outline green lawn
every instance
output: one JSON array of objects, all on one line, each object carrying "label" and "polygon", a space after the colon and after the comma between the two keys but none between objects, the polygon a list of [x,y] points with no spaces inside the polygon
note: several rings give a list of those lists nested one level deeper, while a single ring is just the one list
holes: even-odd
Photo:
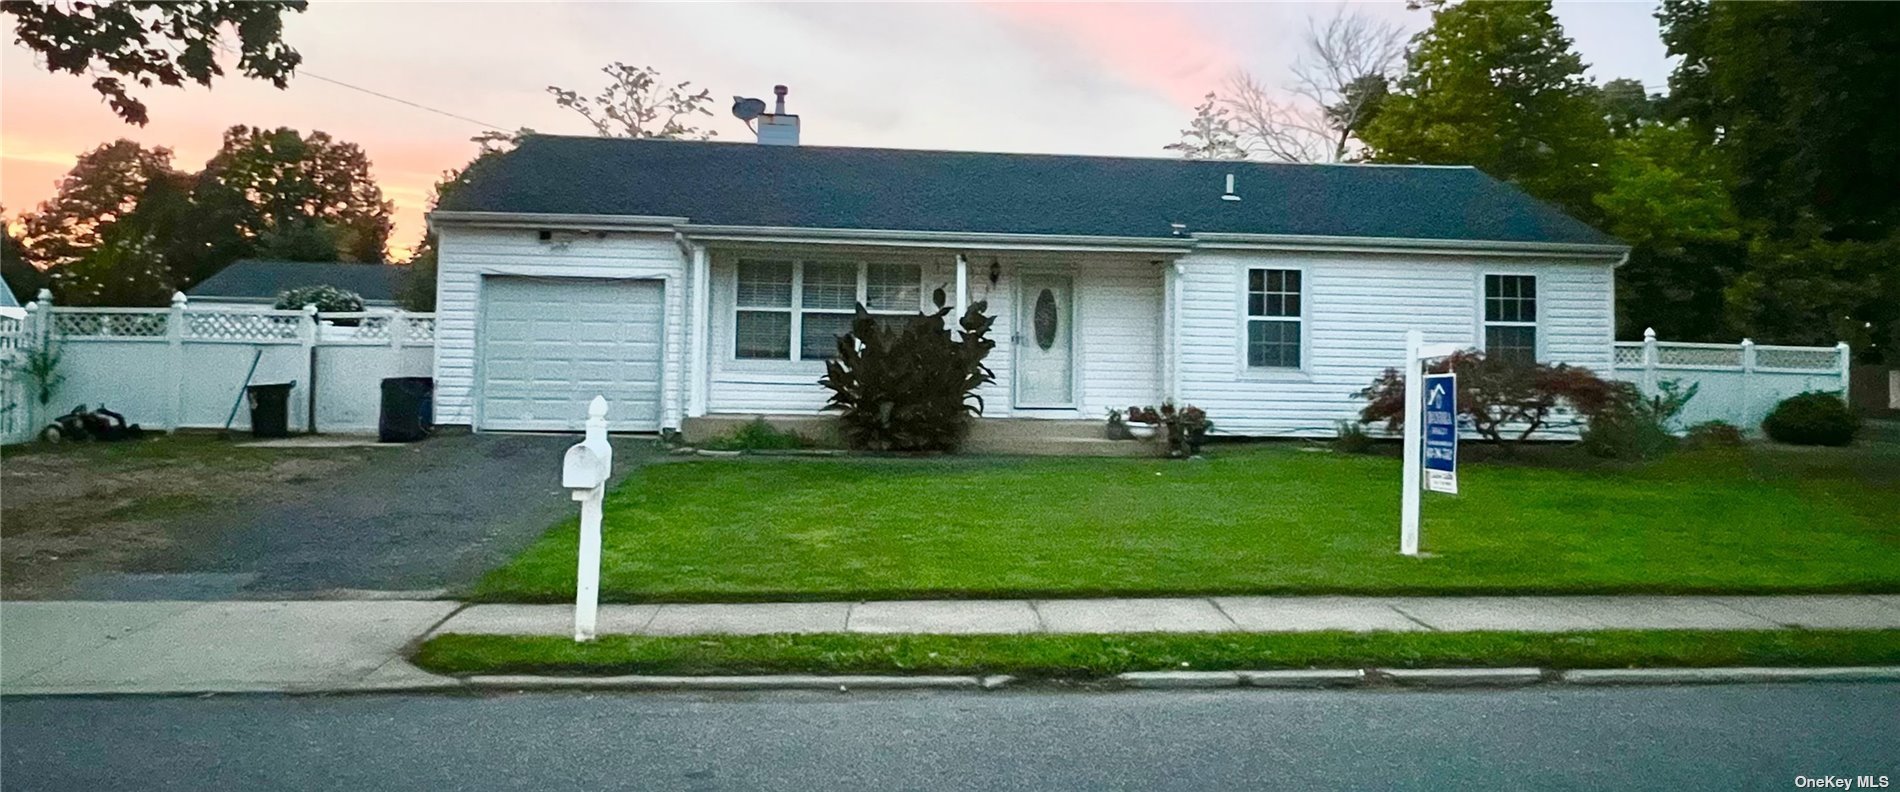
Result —
[{"label": "green lawn", "polygon": [[[1833,449],[1754,447],[1684,452],[1642,467],[1576,463],[1569,448],[1550,452],[1571,464],[1469,463],[1461,472],[1461,496],[1425,495],[1423,541],[1427,559],[1398,556],[1398,462],[1390,457],[1309,452],[1294,444],[1215,447],[1205,460],[965,458],[746,458],[653,464],[608,496],[601,596],[608,601],[713,601],[1242,593],[1511,593],[1900,591],[1900,444]],[[490,601],[560,601],[572,598],[576,528],[571,520],[480,583],[472,595]]]},{"label": "green lawn", "polygon": [[442,635],[422,645],[413,659],[421,667],[443,674],[630,674],[695,675],[797,673],[842,674],[1010,674],[1038,678],[1089,679],[1130,671],[1364,667],[1529,666],[1556,668],[1884,665],[1900,663],[1900,631],[1621,631],[1578,633],[1352,633],[920,636],[802,635],[645,637],[608,635],[588,644],[552,636]]}]

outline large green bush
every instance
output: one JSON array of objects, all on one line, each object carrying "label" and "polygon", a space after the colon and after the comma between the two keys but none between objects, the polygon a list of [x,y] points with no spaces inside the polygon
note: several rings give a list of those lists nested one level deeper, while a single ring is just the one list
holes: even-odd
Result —
[{"label": "large green bush", "polygon": [[850,332],[838,339],[838,356],[827,362],[827,373],[819,382],[833,391],[826,408],[841,412],[839,431],[848,445],[859,450],[954,451],[962,444],[971,419],[982,412],[983,402],[974,389],[995,379],[983,361],[996,344],[986,336],[994,320],[984,314],[986,302],[973,303],[959,321],[960,331],[954,336],[944,325],[949,312],[940,289],[935,295],[936,311],[900,317],[870,315],[860,304]]},{"label": "large green bush", "polygon": [[1780,442],[1801,445],[1843,446],[1851,443],[1860,426],[1860,419],[1837,393],[1810,391],[1784,400],[1763,421],[1762,428],[1770,438]]},{"label": "large green bush", "polygon": [[324,313],[361,312],[365,309],[361,297],[354,292],[329,285],[318,285],[287,290],[279,294],[274,305],[278,310],[300,310],[306,305],[315,305],[318,311]]}]

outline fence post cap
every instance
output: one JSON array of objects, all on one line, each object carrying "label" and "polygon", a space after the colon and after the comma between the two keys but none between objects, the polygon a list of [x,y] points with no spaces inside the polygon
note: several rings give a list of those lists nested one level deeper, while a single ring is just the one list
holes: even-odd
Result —
[{"label": "fence post cap", "polygon": [[1751,338],[1745,338],[1741,340],[1741,345],[1746,347],[1755,345]]},{"label": "fence post cap", "polygon": [[1656,332],[1653,327],[1645,328],[1644,335],[1644,341],[1652,341],[1656,340]]},{"label": "fence post cap", "polygon": [[171,304],[176,307],[182,307],[188,302],[188,298],[186,294],[181,291],[175,291],[170,300]]},{"label": "fence post cap", "polygon": [[314,315],[318,313],[318,307],[313,303],[303,305],[302,310],[305,314]]},{"label": "fence post cap", "polygon": [[53,302],[53,295],[49,288],[42,287],[36,294],[36,300],[43,305],[51,305]]}]

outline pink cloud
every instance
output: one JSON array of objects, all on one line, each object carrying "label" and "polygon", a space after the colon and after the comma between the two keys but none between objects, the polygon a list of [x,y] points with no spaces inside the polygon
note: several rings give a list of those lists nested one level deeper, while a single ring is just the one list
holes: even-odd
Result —
[{"label": "pink cloud", "polygon": [[1173,6],[1132,4],[1074,4],[989,2],[976,6],[1007,22],[1026,29],[1052,46],[1066,47],[1076,55],[1129,84],[1160,95],[1177,104],[1193,105],[1242,64],[1241,59],[1221,42],[1215,34],[1195,22],[1185,9]]}]

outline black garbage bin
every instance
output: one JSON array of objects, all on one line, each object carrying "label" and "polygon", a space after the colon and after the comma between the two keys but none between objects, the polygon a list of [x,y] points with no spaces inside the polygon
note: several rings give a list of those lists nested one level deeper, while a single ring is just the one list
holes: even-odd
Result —
[{"label": "black garbage bin", "polygon": [[429,377],[398,377],[383,379],[381,383],[381,408],[379,420],[379,441],[384,442],[412,442],[424,439],[432,429],[433,417],[433,379]]},{"label": "black garbage bin", "polygon": [[288,399],[295,382],[254,384],[246,387],[250,411],[251,432],[254,438],[288,438]]}]

